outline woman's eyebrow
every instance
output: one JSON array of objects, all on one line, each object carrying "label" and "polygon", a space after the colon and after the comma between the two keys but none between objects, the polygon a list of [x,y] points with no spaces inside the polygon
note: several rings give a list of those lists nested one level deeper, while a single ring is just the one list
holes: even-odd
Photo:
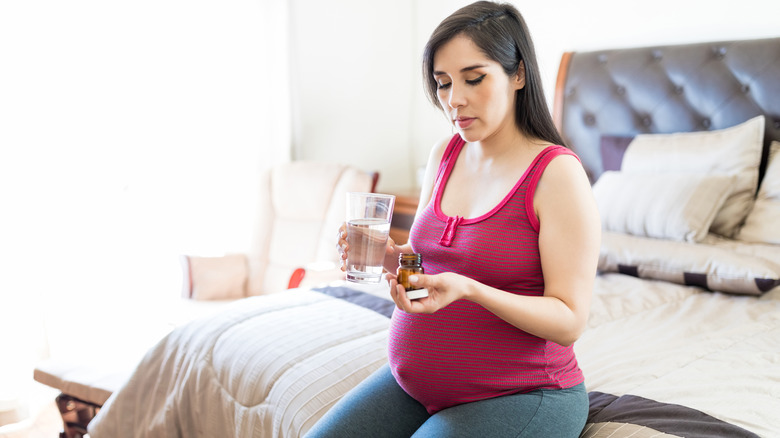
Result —
[{"label": "woman's eyebrow", "polygon": [[[475,64],[477,65],[474,65],[462,68],[460,71],[462,73],[480,68],[486,67],[486,65],[479,64]],[[434,71],[432,72],[433,76],[438,76],[445,75],[448,73],[441,71]]]}]

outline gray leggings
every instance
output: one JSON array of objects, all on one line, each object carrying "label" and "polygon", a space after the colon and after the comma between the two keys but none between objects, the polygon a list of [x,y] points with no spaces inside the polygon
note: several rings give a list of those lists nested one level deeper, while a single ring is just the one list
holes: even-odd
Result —
[{"label": "gray leggings", "polygon": [[307,432],[305,438],[382,438],[476,437],[480,438],[499,437],[578,437],[586,422],[589,404],[584,384],[561,390],[538,390],[527,393],[502,396],[454,406],[430,415],[421,404],[403,391],[390,372],[389,366],[385,365],[348,393]]}]

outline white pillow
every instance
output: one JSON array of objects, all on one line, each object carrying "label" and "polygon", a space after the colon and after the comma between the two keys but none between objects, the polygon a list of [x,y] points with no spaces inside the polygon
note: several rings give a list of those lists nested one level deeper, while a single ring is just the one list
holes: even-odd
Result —
[{"label": "white pillow", "polygon": [[624,233],[632,235],[691,242],[699,241],[706,236],[714,218],[731,192],[735,179],[733,175],[674,173],[628,173],[609,171],[602,174],[592,188],[600,212],[603,228],[608,231]]},{"label": "white pillow", "polygon": [[750,242],[776,244],[780,244],[780,142],[774,141],[771,145],[768,165],[753,207],[737,236],[738,240]]},{"label": "white pillow", "polygon": [[731,238],[736,234],[752,206],[758,185],[758,170],[762,151],[765,121],[764,116],[758,116],[741,124],[725,129],[709,131],[668,134],[640,134],[630,143],[623,157],[621,171],[628,173],[688,172],[695,173],[715,173],[735,175],[734,189],[715,218],[712,224],[712,231]]},{"label": "white pillow", "polygon": [[760,295],[780,285],[780,264],[760,256],[750,247],[761,244],[738,242],[730,239],[721,241],[713,240],[711,244],[676,242],[605,232],[602,237],[599,265],[600,272],[618,272],[641,278],[660,280],[676,283],[702,287],[714,291],[751,295]]}]

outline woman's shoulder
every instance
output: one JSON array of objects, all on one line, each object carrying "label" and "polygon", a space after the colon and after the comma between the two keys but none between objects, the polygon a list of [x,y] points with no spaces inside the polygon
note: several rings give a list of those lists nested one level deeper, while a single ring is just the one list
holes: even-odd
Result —
[{"label": "woman's shoulder", "polygon": [[452,136],[438,140],[433,146],[430,151],[422,183],[417,215],[423,210],[430,200],[433,194],[433,188],[438,175],[443,157],[449,146],[457,136]]},{"label": "woman's shoulder", "polygon": [[[579,158],[575,152],[565,146],[552,143],[543,143],[536,146],[538,147],[537,160],[545,163],[545,167],[549,167],[554,163],[558,163],[552,167],[559,168],[565,168],[573,165],[581,167],[581,163]],[[569,163],[567,164],[560,164],[562,163]]]},{"label": "woman's shoulder", "polygon": [[590,189],[590,183],[578,156],[572,151],[564,146],[556,145],[550,145],[545,148],[548,158],[541,177],[540,185],[551,187],[558,189],[570,189],[574,187],[585,188]]},{"label": "woman's shoulder", "polygon": [[445,152],[459,140],[459,135],[443,137],[436,141],[434,145],[431,149],[429,157],[429,163],[436,163],[437,165],[441,162]]}]

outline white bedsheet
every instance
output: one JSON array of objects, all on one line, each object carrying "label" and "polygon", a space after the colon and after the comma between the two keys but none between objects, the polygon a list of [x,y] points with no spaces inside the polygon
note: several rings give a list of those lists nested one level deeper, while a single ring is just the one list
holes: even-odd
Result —
[{"label": "white bedsheet", "polygon": [[[347,391],[385,362],[389,319],[370,310],[311,291],[295,290],[279,294],[242,300],[217,315],[178,328],[151,350],[126,385],[113,395],[90,426],[91,437],[299,437]],[[780,287],[760,298],[719,294],[663,282],[643,280],[618,274],[606,274],[597,279],[589,327],[575,346],[588,390],[618,395],[632,394],[664,403],[681,404],[766,437],[780,436]],[[610,428],[591,428],[588,436],[608,436]]]},{"label": "white bedsheet", "polygon": [[660,281],[649,281],[619,274],[606,274],[597,278],[589,328],[575,345],[578,360],[585,374],[587,390],[619,395],[632,394],[660,402],[677,404],[698,410],[731,424],[739,426],[763,437],[780,437],[780,287],[759,298],[707,292],[697,288],[676,285]]},{"label": "white bedsheet", "polygon": [[298,436],[302,430],[306,430],[345,392],[366,377],[385,362],[388,319],[370,310],[307,290],[293,290],[278,294],[245,299],[235,303],[217,315],[197,320],[173,331],[148,353],[128,382],[112,396],[90,426],[91,437],[131,437],[135,436],[164,437],[275,437]]}]

